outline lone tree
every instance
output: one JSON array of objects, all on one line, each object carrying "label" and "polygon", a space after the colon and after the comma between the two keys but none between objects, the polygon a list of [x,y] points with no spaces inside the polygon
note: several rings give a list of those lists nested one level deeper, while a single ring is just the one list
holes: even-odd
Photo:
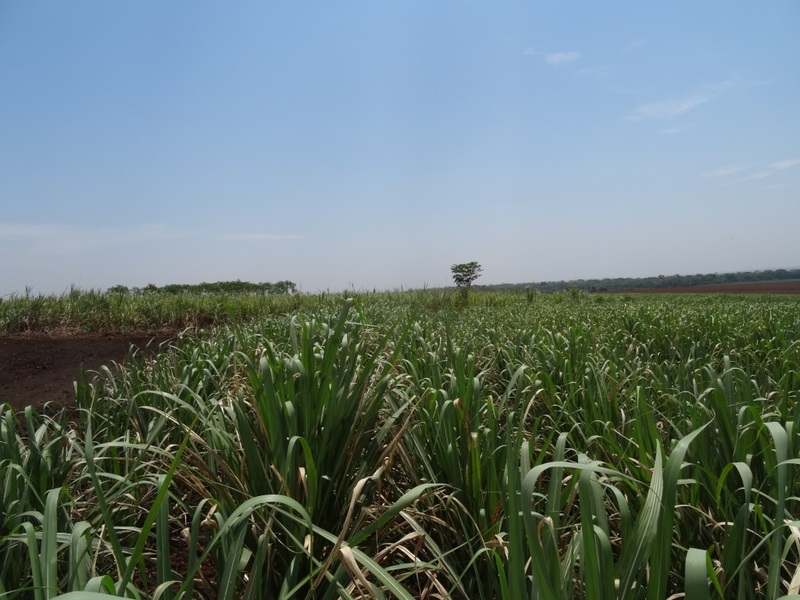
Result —
[{"label": "lone tree", "polygon": [[462,293],[466,295],[473,282],[479,277],[482,270],[482,268],[478,262],[473,261],[468,263],[456,264],[451,267],[454,281],[457,286],[462,289]]}]

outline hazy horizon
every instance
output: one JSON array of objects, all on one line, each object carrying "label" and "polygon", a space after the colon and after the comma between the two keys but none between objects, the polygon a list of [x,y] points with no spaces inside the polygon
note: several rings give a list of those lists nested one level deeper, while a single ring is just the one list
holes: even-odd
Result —
[{"label": "hazy horizon", "polygon": [[799,3],[787,0],[761,5],[744,2],[664,5],[576,2],[568,4],[410,1],[378,4],[352,0],[282,4],[247,1],[231,5],[147,1],[131,3],[40,1],[0,3],[0,298],[13,293],[60,293],[74,286],[84,289],[240,280],[253,282],[291,280],[304,291],[439,287],[451,284],[450,265],[475,260],[483,264],[482,284],[716,273],[792,268],[800,264],[800,150]]},{"label": "hazy horizon", "polygon": [[[800,269],[798,266],[737,271],[729,271],[709,273],[676,273],[668,274],[664,273],[641,276],[617,276],[565,279],[519,281],[509,281],[486,283],[482,275],[473,284],[474,288],[501,286],[511,286],[579,282],[584,281],[629,279],[633,280],[677,276],[681,277],[699,275],[724,275],[753,272],[776,271],[780,270],[793,271]],[[141,289],[152,284],[158,287],[169,285],[189,285],[212,284],[233,281],[239,281],[256,284],[263,283],[278,283],[278,281],[252,281],[239,279],[235,280],[193,281],[174,281],[157,284],[150,283],[142,285],[127,285],[123,282],[118,282],[113,285],[102,287],[86,288],[72,284],[59,291],[42,292],[29,287],[6,294],[0,298],[17,297],[28,294],[37,295],[58,295],[70,293],[72,290],[104,292],[113,287],[122,286],[131,290]],[[357,292],[387,292],[420,290],[427,289],[431,290],[457,287],[453,280],[451,275],[446,283],[436,286],[424,284],[423,286],[398,286],[391,288],[371,288],[350,286],[336,289],[329,288],[312,290],[304,289],[298,285],[296,292],[302,294],[329,293],[338,293],[353,290]]]}]

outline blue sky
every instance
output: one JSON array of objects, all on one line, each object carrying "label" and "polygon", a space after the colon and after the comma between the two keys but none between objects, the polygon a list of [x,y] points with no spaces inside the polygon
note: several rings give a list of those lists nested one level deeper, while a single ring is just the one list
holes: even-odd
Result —
[{"label": "blue sky", "polygon": [[794,0],[666,3],[407,0],[314,2],[80,1],[0,2],[0,296],[26,290],[57,294],[73,285],[89,288],[227,280],[296,281],[304,291],[440,286],[449,283],[451,264],[476,260],[485,267],[479,284],[800,267],[800,4]]}]

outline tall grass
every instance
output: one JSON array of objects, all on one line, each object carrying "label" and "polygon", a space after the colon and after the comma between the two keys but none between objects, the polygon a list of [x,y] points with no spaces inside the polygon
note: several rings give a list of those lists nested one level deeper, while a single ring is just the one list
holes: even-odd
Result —
[{"label": "tall grass", "polygon": [[200,340],[184,336],[153,358],[135,356],[77,382],[78,412],[55,418],[0,409],[0,555],[0,598],[52,598],[70,591],[144,598],[333,598],[337,597],[576,598],[776,598],[800,592],[800,524],[798,520],[798,397],[800,390],[800,303],[794,299],[715,297],[633,299],[584,295],[473,294],[466,300],[439,291],[341,297],[305,297],[246,316],[230,312]]},{"label": "tall grass", "polygon": [[239,322],[269,315],[279,315],[318,303],[316,297],[296,295],[267,296],[216,294],[177,294],[155,293],[140,295],[130,295],[104,291],[73,288],[59,295],[43,295],[29,292],[0,301],[0,333],[9,334],[31,332],[126,332],[192,329],[196,330],[227,323]]}]

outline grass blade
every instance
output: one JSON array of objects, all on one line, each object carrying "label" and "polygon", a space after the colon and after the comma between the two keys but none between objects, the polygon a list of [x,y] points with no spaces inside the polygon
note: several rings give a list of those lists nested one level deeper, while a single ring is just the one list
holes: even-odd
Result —
[{"label": "grass blade", "polygon": [[709,600],[709,590],[707,574],[707,551],[694,548],[690,548],[687,552],[685,563],[685,600]]}]

